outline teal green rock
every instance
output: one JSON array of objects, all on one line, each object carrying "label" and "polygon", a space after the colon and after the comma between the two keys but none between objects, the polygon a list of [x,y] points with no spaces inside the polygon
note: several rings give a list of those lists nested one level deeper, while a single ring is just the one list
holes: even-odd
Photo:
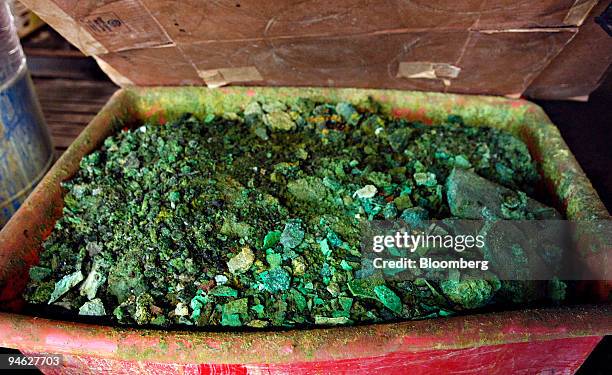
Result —
[{"label": "teal green rock", "polygon": [[280,267],[276,267],[271,269],[267,271],[262,272],[259,276],[262,282],[265,289],[266,290],[271,293],[275,293],[289,289],[291,278],[289,274],[284,269]]},{"label": "teal green rock", "polygon": [[234,289],[228,286],[224,285],[220,285],[213,288],[209,293],[214,296],[221,297],[236,297],[238,296],[238,292]]},{"label": "teal green rock", "polygon": [[280,243],[286,248],[291,249],[295,248],[300,245],[304,237],[304,232],[301,225],[301,220],[292,220],[287,222],[283,231],[280,238]]},{"label": "teal green rock", "polygon": [[447,201],[451,212],[454,216],[464,219],[489,219],[494,218],[510,220],[517,219],[533,219],[544,220],[561,219],[561,215],[554,209],[526,196],[524,192],[512,190],[483,178],[472,172],[461,169],[453,169],[446,180]]},{"label": "teal green rock", "polygon": [[363,298],[377,299],[378,297],[374,289],[378,286],[384,285],[384,280],[379,278],[366,278],[364,279],[354,279],[348,283],[348,287],[353,296]]},{"label": "teal green rock", "polygon": [[102,302],[98,297],[92,300],[84,303],[79,309],[79,315],[88,316],[105,316],[106,312],[104,306]]},{"label": "teal green rock", "polygon": [[466,309],[473,309],[485,306],[492,295],[492,287],[486,280],[466,280],[460,281],[450,280],[440,281],[440,286],[442,291],[450,300]]},{"label": "teal green rock", "polygon": [[50,268],[34,266],[29,269],[29,275],[31,280],[35,282],[39,282],[43,281],[53,274]]},{"label": "teal green rock", "polygon": [[374,292],[379,301],[386,307],[397,314],[401,313],[403,308],[401,300],[397,295],[397,294],[390,289],[384,285],[379,285],[374,288]]},{"label": "teal green rock", "polygon": [[78,284],[83,280],[83,274],[79,271],[77,271],[64,277],[59,281],[55,285],[55,287],[49,299],[48,304],[50,304],[56,301],[66,293],[72,288]]},{"label": "teal green rock", "polygon": [[264,238],[263,243],[263,249],[265,250],[274,247],[280,240],[282,232],[278,231],[269,231]]}]

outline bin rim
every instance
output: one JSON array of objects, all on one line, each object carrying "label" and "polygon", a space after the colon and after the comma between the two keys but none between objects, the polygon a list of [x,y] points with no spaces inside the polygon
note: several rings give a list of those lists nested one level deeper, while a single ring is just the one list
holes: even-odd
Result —
[{"label": "bin rim", "polygon": [[224,332],[196,331],[172,331],[97,325],[54,320],[0,312],[0,346],[36,352],[80,355],[119,360],[182,364],[204,363],[211,364],[280,364],[380,357],[393,353],[441,350],[453,350],[518,343],[602,336],[612,334],[612,303],[569,307],[511,311],[392,323],[372,324],[360,326],[306,329],[293,329],[282,331]]}]

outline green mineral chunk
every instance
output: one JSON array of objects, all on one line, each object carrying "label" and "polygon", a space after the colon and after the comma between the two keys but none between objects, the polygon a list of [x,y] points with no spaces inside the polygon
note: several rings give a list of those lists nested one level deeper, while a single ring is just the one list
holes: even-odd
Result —
[{"label": "green mineral chunk", "polygon": [[490,284],[486,280],[482,280],[465,280],[461,281],[447,280],[440,282],[440,286],[443,292],[450,300],[466,309],[472,309],[484,306],[490,298],[492,294],[492,289]]},{"label": "green mineral chunk", "polygon": [[272,101],[268,101],[262,104],[262,109],[266,112],[268,113],[280,111],[284,111],[288,108],[287,107],[286,103],[276,100]]},{"label": "green mineral chunk", "polygon": [[261,116],[263,115],[263,111],[262,108],[258,102],[254,101],[252,102],[251,102],[245,107],[244,111],[244,115],[248,117],[250,116],[254,117]]},{"label": "green mineral chunk", "polygon": [[56,301],[71,289],[82,281],[84,277],[80,270],[73,273],[65,276],[59,281],[55,285],[54,290],[49,299],[48,304],[50,304]]},{"label": "green mineral chunk", "polygon": [[375,292],[376,287],[384,284],[384,280],[379,278],[366,278],[362,279],[356,279],[352,280],[348,283],[348,287],[351,293],[356,297],[375,299],[378,298]]},{"label": "green mineral chunk", "polygon": [[275,253],[271,253],[266,255],[266,259],[271,268],[279,267],[282,263],[282,255],[280,254]]},{"label": "green mineral chunk", "polygon": [[451,213],[455,216],[464,219],[486,219],[490,218],[509,219],[560,219],[561,215],[553,208],[544,205],[528,197],[522,192],[509,189],[479,176],[472,172],[460,169],[453,169],[446,181],[447,198]]},{"label": "green mineral chunk", "polygon": [[180,193],[175,191],[174,192],[170,192],[168,196],[170,201],[175,203],[179,201],[180,201]]},{"label": "green mineral chunk", "polygon": [[342,102],[337,104],[335,108],[337,113],[341,116],[345,122],[351,125],[356,125],[359,121],[361,116],[359,114],[356,110],[351,104]]},{"label": "green mineral chunk", "polygon": [[139,324],[148,324],[152,318],[151,307],[153,304],[153,298],[147,293],[143,293],[136,298],[136,309],[134,315],[134,320]]},{"label": "green mineral chunk", "polygon": [[295,289],[291,289],[290,292],[293,300],[298,311],[303,311],[307,306],[307,302],[305,298],[300,292]]},{"label": "green mineral chunk", "polygon": [[221,325],[226,326],[237,327],[242,326],[239,315],[237,314],[222,314]]},{"label": "green mineral chunk", "polygon": [[319,316],[315,316],[315,324],[320,325],[345,325],[349,323],[350,323],[350,319],[346,317],[331,317]]},{"label": "green mineral chunk", "polygon": [[258,315],[258,317],[263,317],[264,312],[265,308],[263,305],[259,304],[251,307],[251,309],[257,313]]},{"label": "green mineral chunk", "polygon": [[96,259],[93,263],[92,269],[83,283],[80,288],[80,294],[83,296],[87,296],[88,300],[93,300],[95,297],[99,288],[106,282],[106,277],[105,270],[107,266],[106,262],[100,259]]},{"label": "green mineral chunk", "polygon": [[51,281],[44,281],[39,284],[34,288],[34,292],[30,295],[27,296],[29,302],[35,304],[39,304],[46,303],[49,299],[54,289],[55,282]]},{"label": "green mineral chunk", "polygon": [[348,271],[352,271],[353,269],[353,268],[347,261],[343,259],[340,264],[340,266],[343,270]]},{"label": "green mineral chunk", "polygon": [[549,291],[549,296],[553,301],[558,302],[562,301],[565,299],[567,291],[567,284],[556,277],[549,281],[548,285]]},{"label": "green mineral chunk", "polygon": [[111,295],[115,296],[118,302],[121,303],[128,299],[130,295],[138,295],[146,291],[146,288],[141,266],[138,261],[139,255],[138,256],[135,251],[124,254],[110,269],[108,277],[108,290]]},{"label": "green mineral chunk", "polygon": [[246,324],[250,327],[257,328],[264,328],[268,326],[269,324],[269,322],[267,321],[255,319],[256,320],[252,320]]},{"label": "green mineral chunk", "polygon": [[79,309],[79,315],[90,316],[102,316],[106,315],[106,311],[102,302],[98,297],[92,300],[84,303]]},{"label": "green mineral chunk", "polygon": [[328,189],[320,179],[313,177],[307,177],[288,182],[287,189],[292,198],[298,201],[305,203],[325,205],[325,201],[329,194]]},{"label": "green mineral chunk", "polygon": [[402,211],[413,206],[413,204],[411,200],[409,195],[400,195],[399,197],[395,198],[393,202],[395,203],[397,209],[401,211]]},{"label": "green mineral chunk", "polygon": [[230,273],[235,274],[240,274],[245,272],[249,270],[255,259],[253,251],[248,247],[243,247],[241,251],[233,257],[227,262],[228,269]]},{"label": "green mineral chunk", "polygon": [[344,311],[350,311],[351,308],[353,303],[353,298],[345,297],[339,297],[338,299],[339,303]]},{"label": "green mineral chunk", "polygon": [[191,299],[190,303],[190,307],[192,310],[191,320],[198,320],[201,314],[201,311],[204,306],[208,303],[208,299],[205,295],[198,294]]},{"label": "green mineral chunk", "polygon": [[35,282],[40,282],[44,280],[50,276],[52,272],[50,268],[34,266],[29,269],[29,275],[31,280]]},{"label": "green mineral chunk", "polygon": [[327,239],[324,239],[319,242],[319,243],[322,254],[327,258],[328,257],[332,254],[332,250],[330,248],[328,244]]},{"label": "green mineral chunk", "polygon": [[397,295],[397,294],[390,289],[384,285],[379,285],[374,288],[374,292],[381,303],[386,307],[392,311],[398,314],[402,313],[403,306],[401,300]]},{"label": "green mineral chunk", "polygon": [[437,184],[436,175],[432,173],[428,172],[426,173],[415,173],[413,177],[417,185],[421,186],[432,187],[436,186]]},{"label": "green mineral chunk", "polygon": [[248,314],[248,298],[240,298],[242,299],[233,300],[223,305],[223,315],[240,314]]},{"label": "green mineral chunk", "polygon": [[153,319],[152,319],[150,323],[154,325],[161,326],[166,326],[167,324],[167,319],[165,316],[161,315],[157,316]]},{"label": "green mineral chunk", "polygon": [[281,267],[277,267],[271,269],[267,271],[262,272],[259,276],[262,282],[265,289],[266,290],[271,293],[275,293],[289,289],[290,282],[291,278],[289,274]]},{"label": "green mineral chunk", "polygon": [[236,297],[238,296],[238,292],[234,289],[228,286],[224,285],[219,285],[210,290],[210,294],[214,296],[223,297]]},{"label": "green mineral chunk", "polygon": [[388,136],[388,140],[390,145],[395,152],[402,152],[407,146],[414,131],[413,129],[405,127],[406,128],[400,128],[395,130]]},{"label": "green mineral chunk", "polygon": [[429,213],[424,209],[420,207],[413,207],[404,210],[400,216],[400,219],[412,226],[418,226],[424,221],[429,219]]},{"label": "green mineral chunk", "polygon": [[288,113],[279,111],[275,111],[264,115],[264,121],[269,128],[274,132],[279,131],[290,131],[296,129],[296,124]]},{"label": "green mineral chunk", "polygon": [[279,231],[269,231],[264,238],[263,243],[263,249],[266,250],[266,249],[274,247],[277,243],[279,243],[281,236],[281,232]]},{"label": "green mineral chunk", "polygon": [[237,237],[248,237],[252,231],[252,227],[247,223],[239,222],[235,221],[235,219],[230,217],[226,217],[221,228],[221,233],[227,235]]},{"label": "green mineral chunk", "polygon": [[469,160],[463,155],[458,155],[454,157],[454,165],[459,168],[466,169],[470,168],[471,166],[471,164]]},{"label": "green mineral chunk", "polygon": [[291,249],[295,248],[303,242],[304,236],[304,232],[302,228],[300,220],[292,220],[287,222],[283,231],[280,238],[280,243],[286,248]]}]

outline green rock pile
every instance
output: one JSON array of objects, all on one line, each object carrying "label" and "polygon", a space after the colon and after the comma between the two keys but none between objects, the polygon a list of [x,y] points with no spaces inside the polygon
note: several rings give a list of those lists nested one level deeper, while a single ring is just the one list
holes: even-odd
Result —
[{"label": "green rock pile", "polygon": [[[358,110],[348,103],[328,104],[304,99],[291,106],[278,102],[249,104],[244,112],[223,118],[208,115],[203,121],[188,115],[168,124],[145,124],[133,130],[126,130],[106,139],[101,148],[82,159],[78,173],[65,184],[64,214],[45,243],[39,265],[30,269],[30,282],[23,297],[31,304],[51,304],[81,315],[98,316],[125,324],[274,327],[313,325],[337,325],[443,316],[499,302],[520,284],[504,294],[504,283],[460,278],[439,282],[425,280],[399,281],[356,277],[360,267],[360,226],[367,221],[401,219],[413,221],[437,218],[480,216],[484,208],[503,217],[529,218],[548,209],[527,197],[539,177],[525,145],[510,134],[490,128],[467,127],[454,115],[444,124],[429,126]],[[468,198],[483,195],[474,202]]]}]

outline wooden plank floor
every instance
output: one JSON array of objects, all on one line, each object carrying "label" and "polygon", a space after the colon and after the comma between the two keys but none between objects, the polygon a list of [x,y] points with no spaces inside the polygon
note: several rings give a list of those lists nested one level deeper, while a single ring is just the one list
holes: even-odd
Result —
[{"label": "wooden plank floor", "polygon": [[34,82],[39,100],[48,125],[50,130],[57,157],[59,157],[99,111],[118,88],[110,81],[58,79],[39,78],[35,77]]}]

